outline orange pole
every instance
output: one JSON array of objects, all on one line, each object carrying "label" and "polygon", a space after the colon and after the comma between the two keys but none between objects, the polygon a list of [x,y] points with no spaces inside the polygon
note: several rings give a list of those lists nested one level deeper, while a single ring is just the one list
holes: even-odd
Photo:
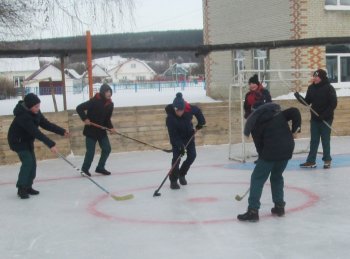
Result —
[{"label": "orange pole", "polygon": [[93,96],[93,91],[92,66],[92,44],[90,31],[86,31],[86,39],[87,57],[87,64],[88,74],[89,92],[89,97],[92,98]]}]

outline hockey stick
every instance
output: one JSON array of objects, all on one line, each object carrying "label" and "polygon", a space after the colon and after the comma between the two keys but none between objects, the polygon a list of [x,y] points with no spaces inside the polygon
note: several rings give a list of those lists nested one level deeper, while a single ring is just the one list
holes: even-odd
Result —
[{"label": "hockey stick", "polygon": [[[305,106],[309,108],[309,110],[313,113],[318,117],[320,117],[318,113],[308,104],[306,102],[302,96],[300,96],[302,97],[297,99],[302,101],[301,102],[305,105]],[[326,126],[337,134],[338,134],[337,132],[327,121],[323,120],[322,121]]]},{"label": "hockey stick", "polygon": [[237,201],[241,201],[250,191],[250,188],[248,188],[246,192],[241,196],[237,194],[235,197],[235,198]]},{"label": "hockey stick", "polygon": [[107,190],[95,181],[89,176],[87,175],[72,163],[65,157],[60,153],[57,153],[60,158],[61,158],[70,165],[78,172],[83,176],[89,180],[93,183],[99,188],[115,200],[120,201],[132,199],[134,197],[133,194],[129,194],[124,196],[117,196],[112,194]]},{"label": "hockey stick", "polygon": [[[177,164],[180,160],[182,156],[181,153],[176,160],[167,174],[161,183],[157,190],[156,189],[153,195],[153,197],[159,196],[162,194],[160,193],[159,192],[159,191],[162,187],[167,179],[173,171]],[[193,139],[195,135],[196,131],[191,137],[185,146],[185,150],[187,147]]]},{"label": "hockey stick", "polygon": [[[162,151],[167,153],[171,153],[173,151],[171,150],[163,149],[159,147],[153,145],[139,140],[128,136],[122,133],[118,132],[116,132],[116,134],[126,138],[137,142],[151,147]],[[91,125],[98,128],[111,132],[111,129],[108,128],[92,122],[90,122],[90,126]]]}]

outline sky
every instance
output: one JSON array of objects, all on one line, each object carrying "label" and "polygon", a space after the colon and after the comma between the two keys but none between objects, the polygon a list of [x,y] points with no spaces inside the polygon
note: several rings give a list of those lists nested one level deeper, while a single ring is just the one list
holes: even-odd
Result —
[{"label": "sky", "polygon": [[[116,6],[110,5],[100,5],[95,9],[88,5],[84,10],[84,5],[80,2],[74,7],[69,0],[61,0],[61,4],[64,10],[57,7],[53,8],[54,10],[50,11],[50,16],[53,17],[47,25],[47,29],[37,30],[28,36],[31,38],[41,38],[64,37],[78,35],[85,35],[86,31],[90,30],[92,35],[100,34],[117,33],[156,31],[178,30],[199,29],[203,29],[203,21],[202,0],[179,0],[175,1],[153,0],[134,0],[134,8],[131,16],[127,7],[123,8],[124,15],[119,14]],[[72,24],[70,19],[66,14],[67,11],[75,15],[73,10],[77,10],[79,18],[83,23],[77,23]],[[90,19],[95,15],[97,19]]]}]

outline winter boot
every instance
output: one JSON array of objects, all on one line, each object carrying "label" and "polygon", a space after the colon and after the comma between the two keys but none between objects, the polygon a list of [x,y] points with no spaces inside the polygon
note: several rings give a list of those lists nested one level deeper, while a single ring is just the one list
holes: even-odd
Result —
[{"label": "winter boot", "polygon": [[282,206],[274,205],[276,206],[272,208],[271,211],[272,214],[277,216],[280,217],[284,216],[285,212],[284,206]]},{"label": "winter boot", "polygon": [[329,169],[331,166],[331,161],[324,161],[324,165],[323,168],[325,169]]},{"label": "winter boot", "polygon": [[112,173],[110,172],[105,169],[96,168],[95,172],[101,174],[105,175],[109,175]]},{"label": "winter boot", "polygon": [[183,185],[187,185],[187,181],[185,177],[186,176],[180,176],[179,179],[180,184]]},{"label": "winter boot", "polygon": [[91,173],[89,172],[90,171],[82,168],[81,171],[82,176],[84,176],[84,174],[87,176],[91,177]]},{"label": "winter boot", "polygon": [[238,220],[243,221],[255,222],[259,221],[259,215],[258,210],[254,209],[252,209],[248,208],[247,212],[243,214],[240,214],[237,216]]},{"label": "winter boot", "polygon": [[316,168],[316,166],[317,166],[315,162],[306,162],[299,165],[301,168]]},{"label": "winter boot", "polygon": [[173,191],[174,190],[180,189],[180,185],[177,183],[177,179],[176,181],[171,181],[170,183],[170,187]]},{"label": "winter boot", "polygon": [[27,193],[31,195],[38,195],[40,192],[39,191],[34,189],[31,187],[30,186],[27,190]]},{"label": "winter boot", "polygon": [[27,191],[27,188],[21,187],[19,187],[18,190],[17,195],[22,199],[28,199],[29,197],[29,195]]}]

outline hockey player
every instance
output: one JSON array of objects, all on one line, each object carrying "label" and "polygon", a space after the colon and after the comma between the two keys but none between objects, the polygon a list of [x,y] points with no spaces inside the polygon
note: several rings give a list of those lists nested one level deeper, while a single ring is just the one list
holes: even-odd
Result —
[{"label": "hockey player", "polygon": [[8,133],[8,142],[11,150],[16,152],[22,164],[20,170],[16,186],[18,189],[17,195],[22,199],[28,199],[30,195],[38,195],[40,191],[34,190],[32,186],[36,175],[36,159],[34,149],[34,142],[36,138],[48,146],[53,153],[58,153],[56,143],[49,138],[38,129],[39,126],[44,129],[60,135],[68,137],[70,132],[48,121],[40,111],[40,100],[38,96],[32,93],[30,93],[25,96],[23,101],[19,101],[14,110],[15,117],[10,126]]},{"label": "hockey player", "polygon": [[100,87],[100,91],[91,99],[77,106],[76,110],[85,125],[83,132],[86,138],[86,151],[84,161],[81,169],[84,174],[91,177],[90,169],[95,153],[96,142],[98,142],[101,149],[101,155],[97,166],[94,172],[104,175],[110,175],[111,173],[105,169],[105,164],[111,151],[111,147],[108,136],[105,130],[90,125],[91,122],[98,124],[110,129],[111,133],[116,133],[111,121],[114,105],[112,101],[111,102],[112,90],[108,84],[104,84]]},{"label": "hockey player", "polygon": [[335,89],[329,82],[326,71],[319,69],[313,73],[313,83],[308,88],[305,98],[304,98],[297,92],[295,92],[295,96],[299,102],[300,102],[304,105],[311,105],[311,111],[310,130],[311,134],[310,145],[310,150],[305,163],[300,164],[300,168],[312,168],[316,167],[316,159],[318,147],[321,139],[323,150],[323,155],[322,159],[324,162],[324,168],[327,169],[331,167],[330,143],[331,127],[334,116],[334,111],[337,106],[337,98]]},{"label": "hockey player", "polygon": [[[173,166],[180,155],[183,156],[187,152],[187,157],[180,167],[180,159],[171,174],[169,176],[171,189],[180,189],[180,185],[178,183],[178,178],[181,185],[186,185],[187,181],[185,177],[191,165],[194,161],[196,157],[196,151],[194,138],[189,142],[190,139],[195,133],[195,131],[202,129],[206,122],[202,112],[197,106],[191,105],[183,100],[182,93],[178,92],[172,104],[167,105],[165,109],[167,114],[166,120],[166,124],[168,131],[173,153],[172,164]],[[192,119],[194,114],[195,118],[196,116],[197,122],[195,129],[193,129]],[[189,141],[188,146],[185,146]]]},{"label": "hockey player", "polygon": [[[238,220],[243,221],[259,221],[259,216],[258,211],[260,207],[260,200],[264,184],[270,175],[271,190],[272,192],[272,199],[275,205],[271,210],[272,215],[283,216],[285,212],[284,190],[284,181],[282,175],[288,163],[292,156],[295,144],[293,139],[300,130],[301,124],[301,116],[298,108],[291,108],[281,111],[279,105],[274,103],[267,103],[256,109],[248,118],[245,125],[244,134],[246,136],[252,135],[255,146],[259,156],[258,160],[251,176],[249,199],[248,200],[248,209],[246,213],[238,215]],[[288,121],[292,120],[292,129],[289,128]]]},{"label": "hockey player", "polygon": [[244,118],[247,119],[248,117],[254,109],[265,103],[271,102],[271,96],[268,90],[264,88],[262,84],[259,82],[257,73],[255,75],[250,78],[248,82],[249,84],[249,92],[246,94],[244,104],[244,112],[245,110]]}]

